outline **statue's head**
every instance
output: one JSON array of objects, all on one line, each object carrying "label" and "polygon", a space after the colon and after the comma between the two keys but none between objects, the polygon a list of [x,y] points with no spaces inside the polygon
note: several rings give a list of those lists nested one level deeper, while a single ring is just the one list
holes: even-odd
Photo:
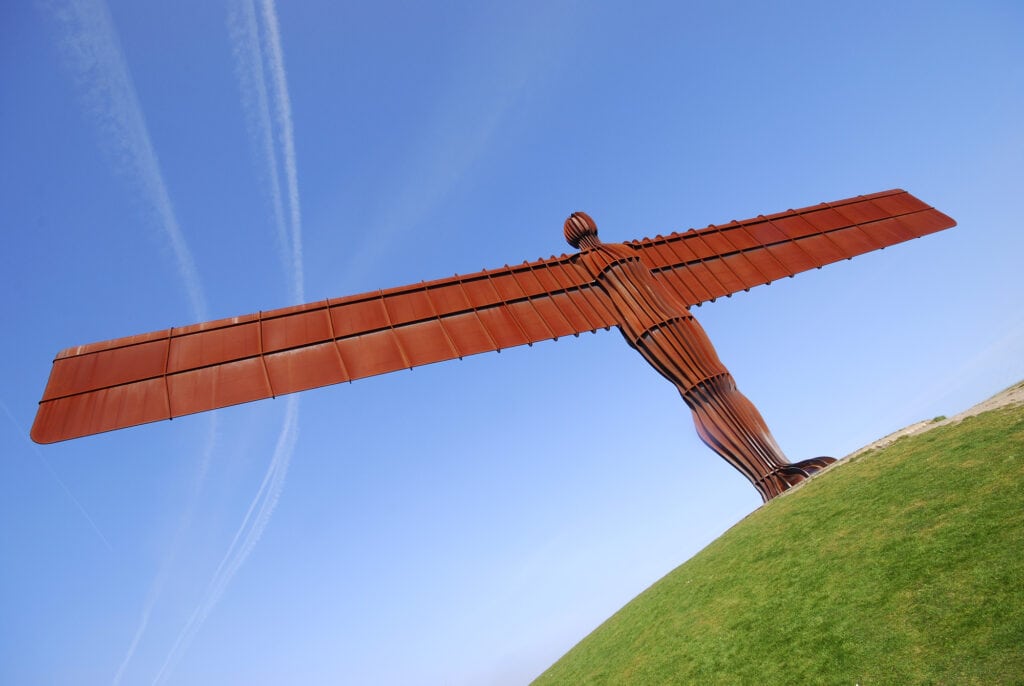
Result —
[{"label": "statue's head", "polygon": [[586,249],[595,246],[600,242],[597,237],[598,233],[596,224],[590,216],[583,212],[574,212],[564,223],[564,233],[566,240],[574,249]]}]

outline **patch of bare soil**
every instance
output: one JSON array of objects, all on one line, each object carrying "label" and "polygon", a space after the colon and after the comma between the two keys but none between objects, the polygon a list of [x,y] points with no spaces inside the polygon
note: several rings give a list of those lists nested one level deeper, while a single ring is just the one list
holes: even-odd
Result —
[{"label": "patch of bare soil", "polygon": [[959,422],[968,417],[1002,407],[1011,405],[1024,404],[1024,380],[959,414],[952,417],[939,420],[928,420],[915,423],[888,435],[868,445],[863,447],[847,456],[849,458],[870,450],[887,446],[903,436],[919,434],[937,427]]}]

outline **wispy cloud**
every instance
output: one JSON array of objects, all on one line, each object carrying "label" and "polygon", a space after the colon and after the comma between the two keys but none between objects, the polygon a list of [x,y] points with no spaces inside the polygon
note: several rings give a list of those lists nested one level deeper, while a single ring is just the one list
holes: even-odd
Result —
[{"label": "wispy cloud", "polygon": [[63,50],[87,110],[99,127],[101,145],[109,155],[113,164],[127,182],[137,185],[145,206],[168,240],[194,316],[205,320],[207,311],[205,298],[192,255],[177,219],[108,7],[102,0],[68,0],[51,4],[52,13],[60,26]]},{"label": "wispy cloud", "polygon": [[290,99],[288,93],[284,63],[279,34],[276,12],[272,0],[263,0],[262,5],[262,13],[265,24],[265,43],[268,62],[272,72],[275,110],[277,116],[278,134],[283,152],[284,166],[289,204],[289,221],[291,241],[292,273],[292,285],[294,297],[302,300],[304,288],[301,222],[296,160]]},{"label": "wispy cloud", "polygon": [[21,436],[32,452],[48,473],[75,506],[108,550],[113,551],[112,546],[83,505],[74,495],[36,446],[28,437],[29,433],[17,420],[11,412],[6,403],[0,400],[0,406],[14,427],[17,434]]},{"label": "wispy cloud", "polygon": [[[259,13],[253,0],[242,0],[231,5],[228,22],[244,110],[250,135],[257,144],[263,162],[283,264],[289,283],[289,295],[298,302],[304,298],[304,283],[300,202],[291,108],[277,18],[273,2],[262,2]],[[287,197],[287,213],[283,206]]]},{"label": "wispy cloud", "polygon": [[[412,169],[411,176],[395,183],[397,190],[387,203],[383,204],[381,213],[371,231],[365,232],[361,242],[347,261],[344,275],[350,284],[363,284],[366,274],[382,261],[406,232],[417,225],[442,203],[489,147],[507,112],[521,84],[514,83],[508,86],[509,94],[503,94],[488,102],[489,108],[478,112],[479,117],[470,121],[468,116],[458,126],[438,125],[437,130],[426,133],[422,149],[411,154],[401,166],[402,174]],[[505,83],[501,78],[496,77],[496,82]]]},{"label": "wispy cloud", "polygon": [[[384,183],[386,202],[379,203],[380,211],[366,231],[361,231],[342,272],[350,287],[365,287],[367,273],[381,263],[410,232],[447,201],[471,175],[493,149],[511,120],[510,115],[541,85],[545,71],[560,61],[559,54],[572,48],[576,39],[561,29],[570,18],[554,2],[532,14],[532,21],[526,24],[501,26],[503,41],[484,44],[469,40],[465,45],[474,45],[474,64],[448,75],[447,85],[433,93],[434,108],[424,116],[415,144],[400,158],[395,158],[393,178]],[[474,21],[471,11],[466,20],[481,22],[466,34],[490,35],[496,27],[485,12]],[[432,227],[431,234],[436,237],[441,227]]]},{"label": "wispy cloud", "polygon": [[[46,5],[59,26],[62,49],[87,113],[92,117],[99,131],[99,143],[114,167],[142,200],[142,206],[168,240],[194,319],[207,319],[206,299],[189,246],[177,219],[171,200],[109,9],[102,0],[67,0]],[[216,416],[210,416],[209,431],[190,498],[179,522],[174,540],[147,597],[134,635],[113,679],[114,684],[120,683],[148,626],[152,612],[162,592],[185,532],[189,528],[216,443],[217,425]],[[76,499],[80,510],[101,537],[100,532]]]},{"label": "wispy cloud", "polygon": [[908,399],[904,405],[906,413],[913,412],[926,419],[930,408],[934,409],[940,401],[947,404],[946,412],[953,413],[968,408],[955,406],[947,407],[951,401],[976,402],[985,399],[977,397],[962,397],[971,394],[994,392],[993,388],[980,385],[979,380],[984,380],[998,384],[1009,384],[1019,379],[1024,366],[1022,352],[1024,348],[1024,317],[1019,317],[1007,323],[1003,331],[975,354],[965,357],[957,364],[952,364],[934,379],[932,384]]},{"label": "wispy cloud", "polygon": [[259,163],[272,209],[278,244],[278,250],[285,275],[290,272],[291,241],[284,210],[279,168],[273,132],[269,100],[255,7],[252,2],[245,1],[229,4],[228,28],[235,60],[235,72],[239,83],[244,113],[249,134],[258,150]]},{"label": "wispy cloud", "polygon": [[151,586],[141,612],[138,625],[125,655],[120,664],[112,682],[113,686],[120,684],[125,672],[132,660],[139,644],[147,629],[154,609],[161,597],[174,563],[184,542],[186,532],[190,529],[197,505],[206,480],[206,476],[217,444],[218,426],[217,414],[212,414],[208,427],[208,432],[203,452],[187,503],[184,511],[179,519],[175,534],[162,562],[158,573]]},{"label": "wispy cloud", "polygon": [[280,497],[298,436],[298,397],[293,395],[286,399],[285,419],[268,469],[258,490],[219,565],[208,584],[201,600],[178,635],[153,682],[159,684],[166,680],[175,665],[222,596],[233,578],[262,536]]},{"label": "wispy cloud", "polygon": [[[228,25],[249,132],[263,160],[275,226],[290,296],[297,301],[304,299],[301,217],[291,113],[277,19],[273,3],[265,0],[258,15],[253,1],[242,0],[230,7]],[[262,482],[200,601],[179,633],[154,680],[157,685],[167,678],[225,592],[230,583],[263,535],[282,492],[298,435],[299,402],[294,394],[286,399],[285,416],[273,455]]]}]

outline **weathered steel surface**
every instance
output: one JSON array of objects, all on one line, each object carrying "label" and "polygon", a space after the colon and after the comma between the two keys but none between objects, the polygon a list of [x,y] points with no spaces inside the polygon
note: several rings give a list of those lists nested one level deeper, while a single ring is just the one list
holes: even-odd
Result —
[{"label": "weathered steel surface", "polygon": [[707,335],[685,305],[652,272],[639,250],[625,244],[605,244],[599,239],[596,224],[586,213],[576,212],[565,221],[565,233],[568,243],[582,251],[579,259],[609,298],[618,316],[619,328],[628,344],[640,353],[660,374],[673,383],[692,412],[698,434],[707,445],[748,478],[766,501],[834,461],[830,458],[817,458],[793,465],[785,457],[757,409],[737,388],[731,375],[719,358]]},{"label": "weathered steel surface", "polygon": [[67,349],[56,357],[31,434],[37,442],[48,443],[352,380],[441,361],[609,327],[615,324],[604,298],[570,256],[402,287],[166,330]]},{"label": "weathered steel surface", "polygon": [[[632,345],[678,386],[698,418],[698,432],[714,449],[754,430],[763,465],[740,457],[728,457],[767,498],[818,463],[788,465],[752,404],[730,388],[732,381],[687,308],[787,276],[954,226],[955,221],[902,190],[893,190],[722,225],[595,250],[380,291],[177,328],[67,349],[56,356],[31,434],[36,442],[49,443],[432,363],[613,326],[620,327]],[[617,262],[626,255],[644,270],[645,287],[672,307],[655,315],[635,313],[612,282],[628,280],[637,268]],[[672,355],[661,351],[683,343],[653,343],[674,336],[685,342],[701,341],[692,353],[704,363],[692,378],[665,373]],[[715,412],[739,418],[739,424],[723,434],[714,421],[700,418],[709,405],[698,400],[707,392],[731,402]]]}]

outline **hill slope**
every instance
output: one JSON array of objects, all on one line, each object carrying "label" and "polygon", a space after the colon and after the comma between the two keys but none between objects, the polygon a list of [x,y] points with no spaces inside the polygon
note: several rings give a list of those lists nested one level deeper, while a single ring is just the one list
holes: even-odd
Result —
[{"label": "hill slope", "polygon": [[624,607],[537,679],[535,684],[624,683],[632,684],[787,683],[874,684],[946,683],[951,684],[1024,684],[1024,406],[1002,408],[898,440],[884,449],[867,451],[842,462],[800,488],[765,505]]}]

